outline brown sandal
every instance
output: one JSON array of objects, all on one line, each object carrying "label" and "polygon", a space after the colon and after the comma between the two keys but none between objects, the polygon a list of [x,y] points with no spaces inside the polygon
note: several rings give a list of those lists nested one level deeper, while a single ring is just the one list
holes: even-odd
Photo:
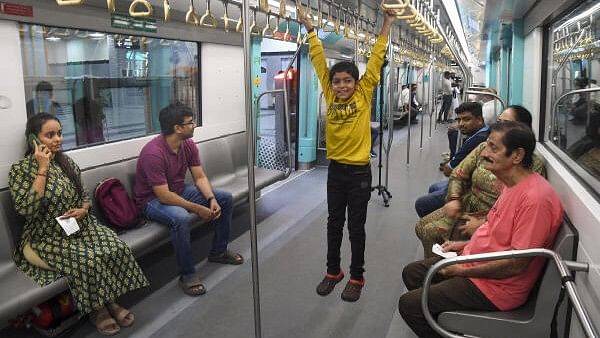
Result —
[{"label": "brown sandal", "polygon": [[185,294],[192,296],[198,296],[202,295],[206,293],[206,289],[204,285],[203,285],[198,277],[190,279],[191,280],[184,281],[183,277],[179,277],[179,284],[180,288],[184,291]]},{"label": "brown sandal", "polygon": [[233,252],[229,250],[226,250],[226,251],[219,255],[213,256],[209,256],[208,259],[209,262],[212,262],[224,264],[239,265],[243,263],[244,261],[243,257],[239,254]]},{"label": "brown sandal", "polygon": [[107,308],[112,316],[117,322],[119,326],[124,327],[128,327],[132,325],[135,321],[135,317],[133,313],[125,308],[115,303],[111,303]]},{"label": "brown sandal", "polygon": [[95,314],[90,314],[90,320],[96,328],[99,333],[105,336],[111,336],[119,333],[120,329],[118,324],[108,311],[104,310],[105,311],[100,310],[93,313]]}]

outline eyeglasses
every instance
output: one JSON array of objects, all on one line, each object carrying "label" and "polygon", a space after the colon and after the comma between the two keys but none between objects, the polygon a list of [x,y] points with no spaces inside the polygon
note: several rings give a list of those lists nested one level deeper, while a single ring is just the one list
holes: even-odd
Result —
[{"label": "eyeglasses", "polygon": [[190,121],[185,123],[178,124],[181,126],[190,125],[194,125],[197,123],[193,120]]}]

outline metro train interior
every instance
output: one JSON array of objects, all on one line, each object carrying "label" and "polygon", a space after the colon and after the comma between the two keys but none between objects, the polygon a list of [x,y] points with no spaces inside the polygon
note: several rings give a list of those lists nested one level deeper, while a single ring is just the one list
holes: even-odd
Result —
[{"label": "metro train interior", "polygon": [[[120,297],[118,302],[136,315],[133,326],[122,325],[116,337],[315,337],[418,337],[399,313],[398,301],[408,291],[403,281],[403,268],[424,257],[424,246],[414,230],[420,219],[414,203],[428,192],[430,185],[452,175],[443,170],[470,138],[459,131],[455,143],[448,142],[460,119],[454,110],[467,101],[479,102],[486,125],[492,125],[507,107],[522,106],[531,113],[536,155],[543,164],[545,178],[557,193],[565,214],[556,242],[547,248],[554,251],[525,304],[509,311],[473,312],[445,312],[426,319],[442,337],[599,337],[600,323],[600,246],[600,196],[600,2],[592,0],[256,0],[6,0],[0,3],[0,82],[0,337],[102,337],[97,321],[81,315],[69,295],[72,281],[63,275],[42,286],[27,275],[14,260],[22,239],[24,219],[15,208],[8,175],[14,163],[23,159],[28,141],[25,135],[26,121],[40,112],[55,115],[62,128],[62,151],[81,168],[81,182],[92,197],[99,181],[116,176],[132,196],[138,158],[143,147],[161,133],[160,111],[172,103],[182,103],[193,111],[191,139],[197,147],[202,167],[212,186],[231,193],[234,202],[228,249],[245,257],[242,265],[225,265],[208,261],[216,222],[195,220],[190,233],[193,265],[207,292],[195,298],[182,292],[177,260],[168,226],[149,220],[129,229],[111,225],[94,200],[90,210],[128,246],[150,284]],[[325,298],[314,292],[328,270],[328,224],[332,216],[328,197],[333,140],[328,145],[329,103],[310,56],[309,39],[319,39],[327,67],[350,60],[363,75],[377,55],[376,41],[386,14],[393,16],[383,63],[370,99],[370,129],[356,129],[370,145],[371,194],[366,209],[363,282],[359,300],[351,303],[340,298],[346,279]],[[346,227],[341,247],[341,268],[349,277],[352,252]],[[301,20],[310,20],[317,35],[306,29]],[[44,322],[42,314],[51,316],[50,324]],[[427,309],[427,291],[422,305]]]}]

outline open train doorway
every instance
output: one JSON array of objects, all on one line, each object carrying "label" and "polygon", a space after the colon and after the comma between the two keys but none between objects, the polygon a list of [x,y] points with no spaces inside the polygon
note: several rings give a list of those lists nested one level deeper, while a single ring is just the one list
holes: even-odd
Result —
[{"label": "open train doorway", "polygon": [[[284,95],[268,95],[261,99],[257,135],[260,140],[259,144],[271,149],[268,151],[261,146],[258,150],[259,160],[263,166],[283,171],[287,166],[288,150],[286,137],[287,129],[284,112]],[[285,70],[293,57],[293,52],[262,52],[261,57],[261,77],[260,92],[283,88],[287,84],[290,121],[289,125],[291,146],[292,170],[296,169],[298,160],[297,155],[298,121],[297,117],[298,95],[298,72],[297,61],[285,77]]]}]

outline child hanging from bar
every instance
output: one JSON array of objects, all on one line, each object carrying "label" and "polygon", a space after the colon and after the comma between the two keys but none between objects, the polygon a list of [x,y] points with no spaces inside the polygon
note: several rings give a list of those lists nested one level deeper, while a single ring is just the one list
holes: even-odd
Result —
[{"label": "child hanging from bar", "polygon": [[359,80],[359,72],[355,63],[346,61],[339,62],[329,70],[327,66],[325,53],[312,22],[300,4],[297,8],[299,19],[307,30],[310,49],[310,58],[323,89],[327,105],[326,124],[326,140],[327,158],[331,161],[328,168],[327,191],[328,212],[327,231],[327,273],[316,289],[318,295],[325,296],[332,292],[336,284],[343,280],[344,276],[340,266],[340,248],[343,237],[346,209],[348,213],[348,224],[351,249],[350,279],[340,297],[345,301],[354,302],[359,299],[365,282],[364,276],[365,228],[367,205],[371,195],[371,178],[370,157],[371,141],[370,130],[371,100],[373,91],[380,79],[380,70],[384,62],[390,28],[395,18],[395,10],[385,11],[384,22],[367,64],[366,72]]}]

